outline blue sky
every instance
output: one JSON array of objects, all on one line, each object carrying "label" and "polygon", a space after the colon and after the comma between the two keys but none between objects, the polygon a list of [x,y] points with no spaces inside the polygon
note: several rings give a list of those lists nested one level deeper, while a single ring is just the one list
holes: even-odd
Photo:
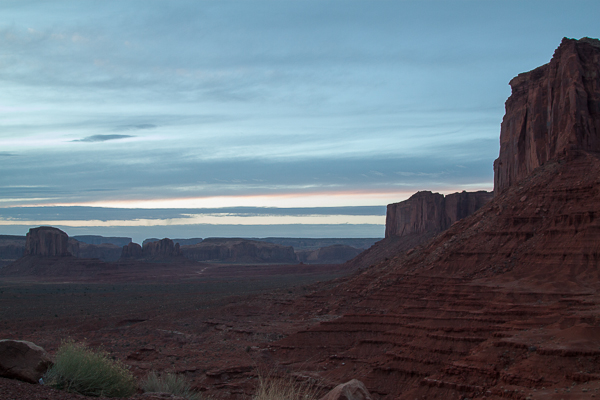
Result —
[{"label": "blue sky", "polygon": [[450,192],[493,188],[492,164],[498,153],[500,124],[512,77],[548,62],[563,37],[600,37],[599,1],[307,1],[0,1],[0,233],[25,234],[30,227],[51,222],[72,234],[94,233],[129,236],[139,241],[148,236],[319,236],[364,237],[382,236],[386,204],[403,200],[418,190]]}]

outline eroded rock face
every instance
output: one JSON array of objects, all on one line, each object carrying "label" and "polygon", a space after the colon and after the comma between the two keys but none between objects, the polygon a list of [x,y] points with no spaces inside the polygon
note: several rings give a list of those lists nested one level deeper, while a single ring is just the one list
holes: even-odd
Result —
[{"label": "eroded rock face", "polygon": [[68,234],[57,228],[44,226],[30,229],[26,237],[25,255],[40,256],[47,257],[68,256],[72,255],[68,251]]},{"label": "eroded rock face", "polygon": [[132,242],[130,242],[130,243],[122,247],[121,258],[124,259],[137,259],[142,257],[142,248],[139,244]]},{"label": "eroded rock face", "polygon": [[36,384],[52,363],[44,349],[28,341],[14,340],[5,339],[0,341],[0,375],[7,378],[16,379]]},{"label": "eroded rock face", "polygon": [[[405,253],[397,252],[321,296],[336,315],[344,315],[280,340],[277,344],[288,352],[277,352],[278,361],[292,368],[310,359],[346,361],[334,367],[327,365],[327,376],[346,376],[351,366],[380,397],[407,400],[426,398],[522,398],[535,391],[543,398],[566,395],[576,386],[596,379],[600,371],[592,356],[600,355],[597,344],[600,333],[599,321],[589,318],[600,310],[599,230],[600,202],[600,152],[594,147],[599,133],[596,123],[598,99],[589,90],[598,87],[597,75],[588,71],[590,57],[600,66],[588,41],[564,40],[554,57],[572,67],[545,66],[513,81],[513,94],[507,103],[500,160],[509,161],[496,166],[496,196],[476,213],[458,222],[426,244]],[[507,130],[515,117],[514,110],[522,112],[522,129]],[[574,109],[587,94],[587,110]],[[422,217],[408,228],[426,226],[426,218]],[[576,397],[589,391],[587,386],[577,388]],[[522,101],[522,110],[510,108]],[[423,207],[435,201],[422,199]],[[433,220],[439,215],[432,211],[428,216]],[[547,115],[537,112],[547,106]],[[582,84],[567,83],[567,78]]]},{"label": "eroded rock face", "polygon": [[509,82],[513,92],[505,104],[506,112],[501,126],[499,158],[494,162],[494,193],[497,194],[519,181],[545,162],[574,150],[600,151],[600,40],[585,38],[578,40],[564,38],[549,63],[526,73],[520,74]]},{"label": "eroded rock face", "polygon": [[493,198],[493,194],[485,191],[456,193],[445,196],[441,194],[428,191],[422,191],[415,194],[405,201],[388,205],[386,217],[386,238],[393,236],[405,236],[428,233],[438,233],[447,229],[455,222],[472,214]]},{"label": "eroded rock face", "polygon": [[181,253],[179,244],[175,244],[171,239],[165,238],[155,242],[146,243],[142,248],[142,258],[157,258],[174,257],[181,256]]}]

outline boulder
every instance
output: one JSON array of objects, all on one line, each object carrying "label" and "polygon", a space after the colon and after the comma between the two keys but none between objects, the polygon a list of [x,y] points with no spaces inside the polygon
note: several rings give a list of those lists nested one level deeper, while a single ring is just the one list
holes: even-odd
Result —
[{"label": "boulder", "polygon": [[33,343],[26,341],[4,339],[0,341],[0,376],[13,379],[16,379],[31,383],[37,383],[52,363],[45,350]]},{"label": "boulder", "polygon": [[494,193],[497,194],[526,177],[535,169],[549,160],[579,150],[596,152],[600,150],[600,43],[598,39],[583,38],[579,40],[564,38],[554,54],[550,62],[529,72],[520,74],[509,82],[513,92],[505,104],[506,112],[501,125],[499,157],[494,161]]},{"label": "boulder", "polygon": [[356,379],[352,379],[351,381],[341,384],[337,386],[323,397],[319,400],[371,400],[370,394],[362,382]]},{"label": "boulder", "polygon": [[30,229],[26,237],[25,254],[26,255],[48,257],[57,257],[68,256],[72,255],[68,251],[68,235],[60,229],[46,226]]}]

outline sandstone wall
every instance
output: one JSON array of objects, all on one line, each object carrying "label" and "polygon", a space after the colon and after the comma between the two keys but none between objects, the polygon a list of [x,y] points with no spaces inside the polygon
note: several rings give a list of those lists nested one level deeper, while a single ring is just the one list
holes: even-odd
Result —
[{"label": "sandstone wall", "polygon": [[386,238],[393,236],[406,236],[418,234],[442,232],[447,229],[455,222],[473,213],[493,198],[493,194],[485,191],[456,193],[445,196],[441,194],[428,191],[422,191],[415,194],[405,201],[388,205],[386,217]]},{"label": "sandstone wall", "polygon": [[46,257],[67,256],[71,255],[68,251],[68,234],[57,228],[44,226],[30,229],[26,237],[25,255],[41,256]]},{"label": "sandstone wall", "polygon": [[520,74],[510,81],[512,92],[505,105],[506,112],[501,125],[499,158],[494,162],[494,193],[497,194],[525,177],[534,169],[551,159],[565,154],[573,150],[600,151],[600,40],[585,38],[578,40],[564,38],[549,63],[526,73]]}]

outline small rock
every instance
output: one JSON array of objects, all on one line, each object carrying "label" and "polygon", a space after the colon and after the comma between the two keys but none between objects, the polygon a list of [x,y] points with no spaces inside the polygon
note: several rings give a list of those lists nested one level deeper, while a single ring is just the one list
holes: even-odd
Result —
[{"label": "small rock", "polygon": [[356,379],[352,379],[351,381],[341,384],[337,386],[327,394],[319,400],[372,400],[370,394],[362,382]]}]

